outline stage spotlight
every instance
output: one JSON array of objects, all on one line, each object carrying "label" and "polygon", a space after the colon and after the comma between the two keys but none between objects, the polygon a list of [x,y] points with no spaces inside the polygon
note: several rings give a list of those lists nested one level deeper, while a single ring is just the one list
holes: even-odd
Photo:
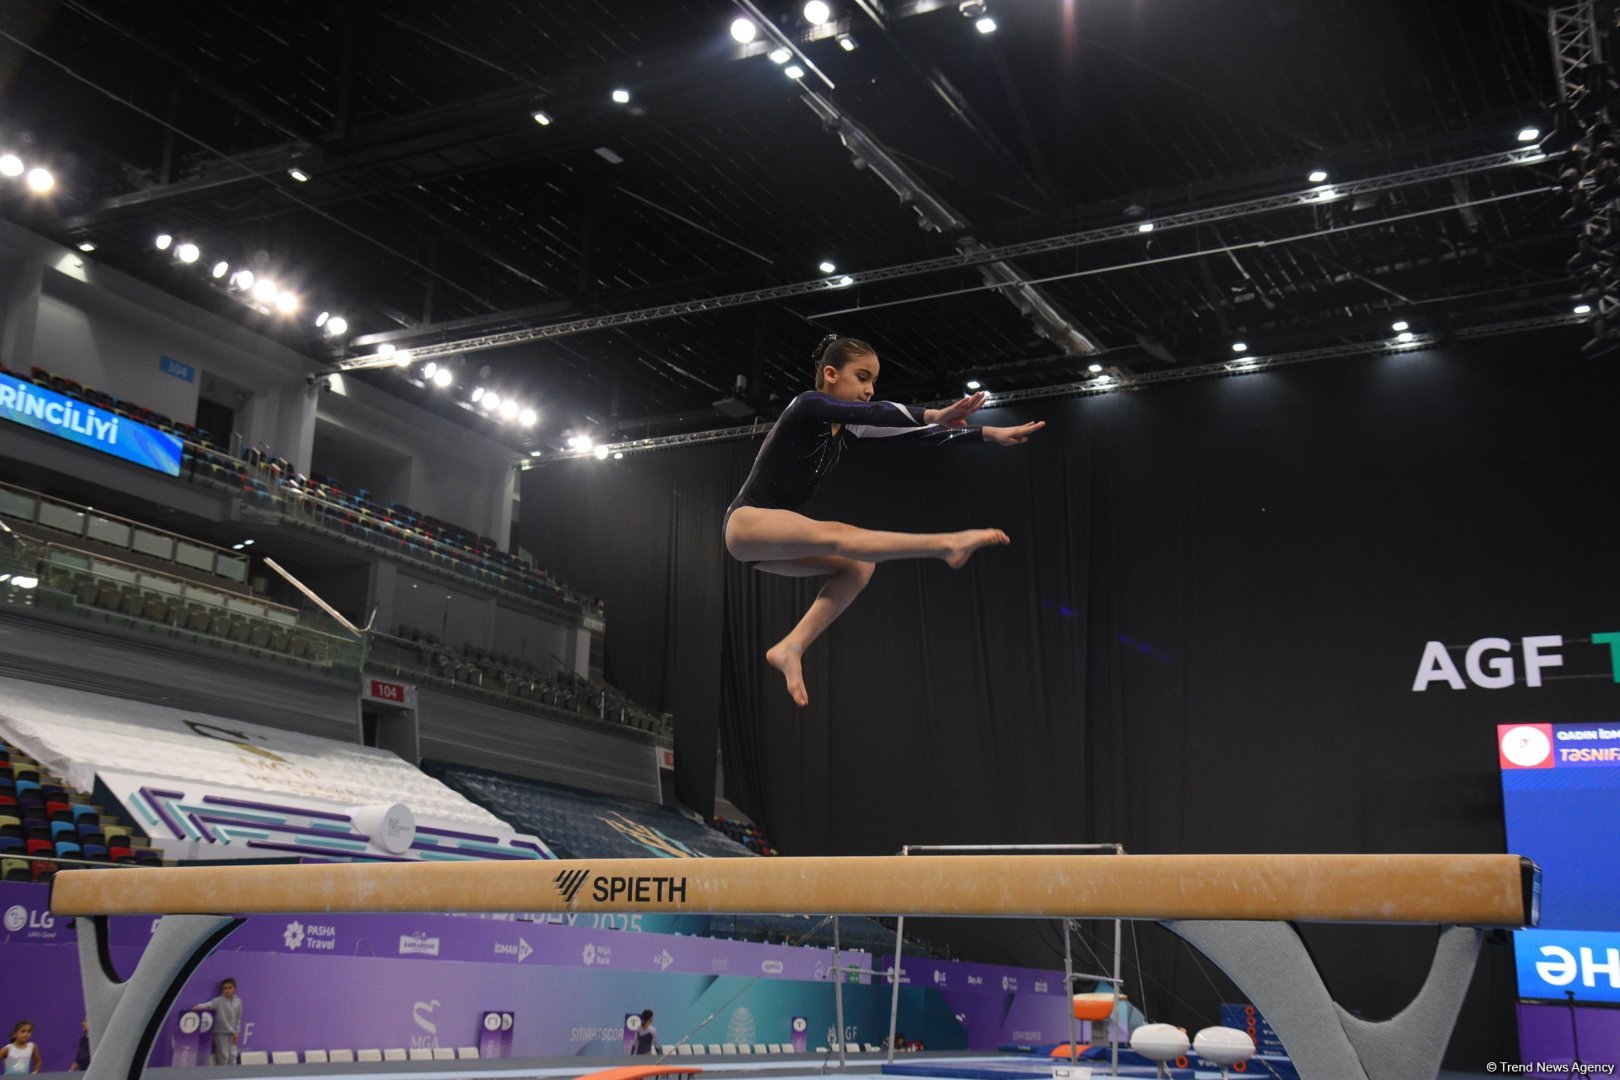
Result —
[{"label": "stage spotlight", "polygon": [[846,287],[852,285],[854,281],[853,277],[849,275],[842,275],[836,281],[836,287]]},{"label": "stage spotlight", "polygon": [[310,178],[309,174],[296,167],[294,167],[287,170],[289,176],[296,181],[302,183],[307,182]]},{"label": "stage spotlight", "polygon": [[613,456],[614,460],[622,460],[624,456],[623,452],[614,452]]},{"label": "stage spotlight", "polygon": [[330,318],[330,313],[327,311],[321,311],[315,320],[314,325],[318,328],[324,327]]},{"label": "stage spotlight", "polygon": [[471,401],[474,403],[479,403],[486,393],[485,387],[479,386],[475,387],[471,395]]},{"label": "stage spotlight", "polygon": [[164,233],[159,235],[154,239],[154,244],[157,249],[161,251],[169,250],[174,240],[170,234]]},{"label": "stage spotlight", "polygon": [[453,377],[451,370],[446,367],[442,367],[437,370],[433,377],[433,381],[436,386],[440,388],[446,388],[451,384]]},{"label": "stage spotlight", "polygon": [[25,167],[21,159],[13,154],[7,153],[0,156],[0,174],[8,178],[14,178],[23,174]]},{"label": "stage spotlight", "polygon": [[486,410],[495,410],[501,407],[502,400],[499,394],[493,391],[489,391],[484,394],[480,403]]},{"label": "stage spotlight", "polygon": [[267,304],[273,303],[280,290],[274,282],[268,279],[260,279],[253,285],[252,295],[255,299]]},{"label": "stage spotlight", "polygon": [[609,455],[609,448],[604,445],[597,445],[594,450],[594,456],[599,460],[605,460]]},{"label": "stage spotlight", "polygon": [[1247,351],[1248,347],[1247,343],[1240,341],[1232,343],[1231,348],[1234,353],[1243,353]]},{"label": "stage spotlight", "polygon": [[820,25],[828,21],[831,17],[831,8],[824,0],[810,0],[803,6],[803,13],[805,20],[813,25]]},{"label": "stage spotlight", "polygon": [[1407,321],[1401,320],[1403,321],[1397,321],[1392,324],[1392,330],[1396,332],[1401,332],[1409,330],[1409,325]]},{"label": "stage spotlight", "polygon": [[828,274],[832,273],[836,270],[836,266],[832,261],[824,260],[817,266],[821,273]]},{"label": "stage spotlight", "polygon": [[396,353],[397,348],[393,343],[385,342],[379,346],[376,355],[383,358],[391,357]]},{"label": "stage spotlight", "polygon": [[796,80],[802,79],[805,74],[804,70],[795,63],[784,68],[784,74],[791,79]]},{"label": "stage spotlight", "polygon": [[976,391],[980,389],[982,385],[980,381],[976,380],[968,380],[965,385],[967,390],[972,391]]},{"label": "stage spotlight", "polygon": [[1533,126],[1526,126],[1518,131],[1517,136],[1518,141],[1522,143],[1530,143],[1535,141],[1540,138],[1541,133],[1539,129]]},{"label": "stage spotlight", "polygon": [[251,270],[241,269],[231,276],[230,283],[232,287],[241,291],[248,291],[253,288],[255,281],[255,276]]},{"label": "stage spotlight", "polygon": [[504,420],[509,421],[515,419],[519,413],[519,405],[513,400],[508,398],[502,401],[499,408],[500,417]]},{"label": "stage spotlight", "polygon": [[1416,335],[1410,331],[1402,331],[1397,335],[1396,340],[1401,343],[1411,343],[1416,339]]},{"label": "stage spotlight", "polygon": [[553,122],[553,118],[547,112],[540,110],[531,113],[532,119],[541,126],[548,126]]},{"label": "stage spotlight", "polygon": [[1573,309],[1573,313],[1580,315],[1589,314],[1592,310],[1591,305],[1583,303],[1576,305]]},{"label": "stage spotlight", "polygon": [[228,262],[221,260],[212,267],[211,273],[213,278],[218,279],[224,278],[229,272],[229,266]]},{"label": "stage spotlight", "polygon": [[1155,227],[1155,223],[1151,221],[1145,221],[1138,224],[1137,229],[1138,233],[1148,233],[1154,231]]},{"label": "stage spotlight", "polygon": [[55,179],[49,171],[41,167],[36,167],[28,171],[25,182],[30,190],[38,194],[47,193],[55,187]]},{"label": "stage spotlight", "polygon": [[346,318],[340,316],[334,316],[329,319],[325,329],[328,336],[336,337],[344,335],[348,329],[348,324]]},{"label": "stage spotlight", "polygon": [[975,26],[979,33],[986,35],[995,32],[998,27],[996,21],[987,15],[980,18],[975,22]]},{"label": "stage spotlight", "polygon": [[731,24],[730,33],[734,40],[742,44],[748,44],[756,38],[758,32],[757,27],[749,18],[738,18]]},{"label": "stage spotlight", "polygon": [[836,40],[841,48],[847,52],[853,52],[859,45],[851,34],[839,34]]},{"label": "stage spotlight", "polygon": [[612,91],[612,100],[617,103],[622,104],[630,103],[631,95],[629,91],[625,89],[616,89]]},{"label": "stage spotlight", "polygon": [[1103,369],[1102,364],[1094,362],[1088,366],[1088,371],[1093,374],[1101,373]]},{"label": "stage spotlight", "polygon": [[425,364],[421,372],[422,378],[426,381],[432,380],[438,369],[438,366],[436,362],[431,361]]},{"label": "stage spotlight", "polygon": [[780,47],[773,50],[768,54],[768,58],[774,63],[779,65],[784,64],[791,58],[792,54],[790,50],[784,47]]},{"label": "stage spotlight", "polygon": [[191,264],[197,262],[200,257],[200,249],[193,243],[187,242],[179,244],[175,249],[175,255],[182,263]]},{"label": "stage spotlight", "polygon": [[93,241],[87,240],[79,242],[76,246],[82,253],[91,253],[97,250],[97,246]]},{"label": "stage spotlight", "polygon": [[283,314],[293,314],[298,310],[300,302],[297,296],[288,291],[279,291],[276,296],[274,301],[277,311]]},{"label": "stage spotlight", "polygon": [[524,408],[519,415],[519,421],[522,426],[531,427],[535,425],[538,419],[538,413],[532,408]]},{"label": "stage spotlight", "polygon": [[1309,173],[1308,178],[1309,183],[1318,184],[1325,182],[1328,178],[1328,174],[1325,170],[1317,169]]}]

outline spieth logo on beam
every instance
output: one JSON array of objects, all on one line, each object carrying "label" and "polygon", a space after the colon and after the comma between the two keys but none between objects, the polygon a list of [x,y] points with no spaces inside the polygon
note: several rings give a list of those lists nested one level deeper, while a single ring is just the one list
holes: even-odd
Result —
[{"label": "spieth logo on beam", "polygon": [[[596,904],[620,901],[637,904],[687,902],[687,880],[685,876],[651,876],[597,875],[592,883],[591,898]],[[589,870],[560,871],[553,879],[566,904],[573,905],[584,885],[593,878]]]}]

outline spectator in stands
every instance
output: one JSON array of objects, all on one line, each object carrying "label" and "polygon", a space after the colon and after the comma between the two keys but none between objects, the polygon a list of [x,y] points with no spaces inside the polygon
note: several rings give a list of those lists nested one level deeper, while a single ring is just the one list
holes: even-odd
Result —
[{"label": "spectator in stands", "polygon": [[662,1052],[662,1047],[657,1041],[657,1034],[652,1022],[654,1014],[651,1009],[643,1011],[640,1015],[640,1025],[637,1031],[635,1044],[632,1049],[632,1054],[640,1056],[653,1054]]},{"label": "spectator in stands", "polygon": [[41,1055],[38,1048],[32,1041],[34,1026],[31,1020],[22,1020],[14,1024],[10,1041],[0,1055],[4,1062],[4,1074],[8,1076],[41,1072]]},{"label": "spectator in stands", "polygon": [[71,1065],[69,1071],[81,1071],[89,1068],[91,1052],[90,1045],[90,1039],[88,1031],[88,1020],[86,1016],[82,1022],[82,1031],[74,1061]]},{"label": "spectator in stands", "polygon": [[242,1001],[237,995],[236,981],[232,978],[225,978],[220,983],[218,996],[195,1007],[212,1009],[214,1014],[213,1041],[213,1062],[217,1065],[234,1065],[238,1063],[239,1036],[243,1007]]}]

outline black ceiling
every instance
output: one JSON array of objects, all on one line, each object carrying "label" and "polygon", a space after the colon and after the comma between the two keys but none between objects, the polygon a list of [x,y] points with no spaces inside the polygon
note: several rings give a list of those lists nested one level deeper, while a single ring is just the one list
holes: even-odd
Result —
[{"label": "black ceiling", "polygon": [[[8,0],[0,9],[0,147],[53,167],[60,184],[48,199],[0,190],[0,212],[52,237],[96,242],[95,257],[279,337],[322,364],[390,342],[402,349],[819,278],[823,258],[852,273],[954,253],[964,234],[991,246],[1307,190],[1312,168],[1341,183],[1508,150],[1556,97],[1542,6],[1511,0],[988,0],[999,29],[984,35],[951,3],[833,0],[835,26],[856,38],[854,52],[808,27],[794,2],[758,5],[835,86],[808,74],[801,84],[727,32],[741,8],[724,0],[437,0],[430,2]],[[1106,354],[1093,358],[1055,346],[972,266],[478,351],[454,359],[457,387],[429,392],[392,369],[363,376],[513,442],[555,445],[575,427],[601,436],[716,427],[710,407],[743,374],[762,413],[804,386],[812,344],[829,329],[873,340],[883,358],[885,395],[938,398],[975,375],[1001,390],[1074,379],[1094,360],[1138,372],[1226,357],[1235,338],[1260,351],[1331,345],[1408,320],[1421,331],[1568,311],[1573,287],[1563,267],[1573,247],[1550,162],[1501,168],[1077,246],[1013,261],[1053,307]],[[805,100],[811,90],[856,124],[967,226],[927,232],[870,163],[863,169]],[[278,277],[306,298],[297,319],[266,317],[229,298],[204,269],[218,258]],[[530,433],[448,404],[480,382],[542,410]],[[347,354],[310,327],[316,309],[343,311],[352,326]],[[204,258],[185,268],[151,244],[160,231],[197,242]]]}]

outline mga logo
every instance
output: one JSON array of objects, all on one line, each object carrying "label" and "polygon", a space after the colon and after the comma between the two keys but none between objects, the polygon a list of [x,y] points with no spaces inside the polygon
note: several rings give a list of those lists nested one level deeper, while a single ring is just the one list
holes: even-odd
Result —
[{"label": "mga logo", "polygon": [[555,876],[554,881],[566,903],[572,905],[578,893],[589,878],[590,874],[589,870],[569,870],[560,872]]}]

